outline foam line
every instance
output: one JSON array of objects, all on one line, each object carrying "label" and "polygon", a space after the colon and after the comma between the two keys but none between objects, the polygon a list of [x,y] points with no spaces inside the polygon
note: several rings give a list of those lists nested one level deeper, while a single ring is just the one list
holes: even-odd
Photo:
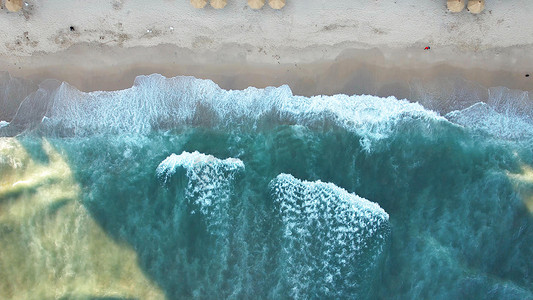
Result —
[{"label": "foam line", "polygon": [[366,298],[368,291],[364,288],[372,286],[373,270],[379,267],[380,258],[390,235],[389,215],[377,204],[360,197],[332,184],[319,181],[313,182],[299,180],[288,174],[280,174],[271,183],[271,188],[283,225],[283,251],[285,260],[283,264],[292,289],[290,295],[295,298],[338,298],[342,296],[352,298]]}]

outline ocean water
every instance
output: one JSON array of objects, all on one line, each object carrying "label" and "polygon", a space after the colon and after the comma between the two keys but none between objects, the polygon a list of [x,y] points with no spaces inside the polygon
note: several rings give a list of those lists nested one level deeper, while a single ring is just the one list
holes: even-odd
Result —
[{"label": "ocean water", "polygon": [[155,75],[138,77],[133,87],[122,91],[83,93],[65,83],[46,81],[24,99],[11,121],[0,123],[0,255],[0,299],[434,299],[533,299],[533,114],[527,94],[500,88],[489,90],[486,102],[449,104],[445,112],[429,94],[420,104],[388,97],[334,95],[308,98],[293,95],[289,87],[225,91],[211,81],[185,77],[168,78]]}]

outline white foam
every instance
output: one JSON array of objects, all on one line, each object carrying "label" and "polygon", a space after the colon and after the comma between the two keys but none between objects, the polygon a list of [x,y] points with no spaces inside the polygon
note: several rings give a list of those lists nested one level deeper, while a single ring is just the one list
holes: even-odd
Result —
[{"label": "white foam", "polygon": [[[101,91],[85,93],[65,83],[43,85],[31,98],[24,101],[17,112],[17,124],[46,120],[40,126],[64,133],[78,135],[90,135],[102,132],[124,132],[147,133],[153,130],[163,130],[185,125],[223,126],[253,128],[262,122],[273,124],[292,124],[317,127],[329,125],[339,126],[357,134],[364,149],[370,151],[373,141],[389,137],[397,128],[397,123],[410,118],[445,120],[436,113],[426,109],[419,104],[391,97],[383,98],[365,95],[355,96],[340,95],[307,97],[293,95],[288,85],[259,89],[251,87],[244,90],[223,90],[212,81],[186,77],[166,78],[158,74],[136,77],[134,86],[125,90],[106,92]],[[450,112],[446,116],[449,121],[471,128],[486,131],[496,136],[509,139],[518,139],[531,136],[533,108],[527,92],[510,90],[501,87],[489,89],[487,102],[494,110],[479,108],[480,104],[475,104],[465,109]]]},{"label": "white foam", "polygon": [[529,140],[533,138],[533,104],[527,91],[514,90],[503,87],[492,87],[487,90],[487,98],[482,102],[478,102],[468,107],[452,111],[445,115],[448,120],[459,125],[472,129],[476,131],[481,131],[502,139],[511,140]]},{"label": "white foam", "polygon": [[270,185],[278,206],[283,226],[283,251],[286,255],[285,266],[292,290],[291,296],[297,298],[306,298],[310,294],[322,297],[335,297],[352,293],[351,297],[361,297],[359,286],[366,286],[364,281],[368,280],[390,234],[389,215],[377,204],[360,197],[332,184],[319,181],[311,182],[299,180],[288,174],[280,174]]},{"label": "white foam", "polygon": [[159,164],[156,170],[158,176],[166,181],[170,177],[176,172],[177,168],[182,167],[189,171],[209,165],[213,167],[222,168],[227,171],[234,171],[240,169],[244,169],[244,164],[241,160],[234,158],[228,158],[224,160],[218,159],[211,155],[206,155],[196,151],[191,153],[183,151],[180,155],[172,154]]},{"label": "white foam", "polygon": [[6,121],[0,121],[0,128],[8,126],[10,123]]},{"label": "white foam", "polygon": [[533,139],[533,124],[529,116],[521,116],[509,110],[498,112],[492,105],[481,102],[473,105],[465,109],[457,111],[452,111],[445,116],[449,121],[474,130],[479,130],[502,139],[516,140]]},{"label": "white foam", "polygon": [[231,195],[233,194],[235,174],[244,170],[244,163],[238,159],[230,158],[222,160],[210,155],[206,155],[196,151],[192,153],[184,152],[179,155],[173,154],[168,157],[157,167],[156,172],[158,176],[167,182],[170,177],[175,174],[178,168],[185,168],[188,181],[187,187],[185,193],[185,197],[192,207],[191,214],[200,213],[203,217],[206,223],[207,228],[210,233],[221,236],[227,235],[229,230],[230,206]]},{"label": "white foam", "polygon": [[104,131],[129,132],[148,132],[152,130],[188,124],[204,124],[216,126],[256,126],[258,120],[269,115],[269,121],[305,125],[321,125],[330,123],[347,129],[370,139],[381,139],[389,136],[398,121],[407,118],[439,118],[436,113],[424,109],[421,105],[392,97],[384,98],[365,95],[357,96],[342,95],[306,97],[293,95],[289,87],[285,85],[277,88],[269,87],[264,89],[248,88],[244,90],[223,90],[212,81],[186,77],[166,78],[158,74],[137,77],[134,87],[120,91],[84,93],[65,83],[61,85],[53,96],[53,105],[46,115],[54,121],[52,125],[63,127],[81,135]]}]

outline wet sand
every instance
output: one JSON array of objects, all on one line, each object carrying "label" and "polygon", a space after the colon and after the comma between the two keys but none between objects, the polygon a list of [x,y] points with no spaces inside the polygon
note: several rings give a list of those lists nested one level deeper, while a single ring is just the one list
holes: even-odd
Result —
[{"label": "wet sand", "polygon": [[[225,9],[218,11],[212,9],[194,10],[187,1],[155,1],[151,2],[98,0],[92,5],[51,0],[44,2],[33,2],[32,12],[25,18],[22,13],[0,12],[5,17],[0,20],[0,71],[8,71],[12,76],[32,80],[35,84],[50,78],[68,82],[83,91],[128,89],[138,75],[159,73],[168,77],[183,75],[211,79],[225,89],[243,89],[250,86],[261,87],[288,84],[295,94],[308,96],[323,94],[369,94],[421,101],[432,94],[433,101],[442,100],[439,110],[446,112],[446,103],[460,101],[483,101],[488,95],[487,88],[500,86],[529,92],[533,91],[533,70],[533,27],[525,26],[533,9],[533,2],[522,0],[510,2],[488,1],[485,11],[477,16],[464,11],[455,15],[446,11],[445,1],[422,2],[416,5],[373,1],[358,4],[345,0],[326,5],[320,0],[291,1],[280,11],[264,8],[258,11],[249,10],[244,2],[231,1]],[[16,96],[8,101],[21,102]]]},{"label": "wet sand", "polygon": [[[170,77],[182,75],[211,79],[225,89],[243,89],[250,86],[261,87],[288,84],[295,94],[308,96],[323,94],[371,94],[381,96],[395,96],[399,98],[409,98],[409,85],[419,81],[429,82],[451,77],[460,77],[487,87],[503,86],[513,89],[533,91],[533,77],[526,77],[528,66],[533,66],[532,51],[524,49],[511,57],[502,57],[498,60],[489,58],[498,56],[492,51],[487,51],[468,58],[456,59],[446,59],[451,55],[443,51],[435,50],[425,51],[418,49],[345,49],[333,59],[317,59],[314,63],[302,62],[298,60],[275,63],[258,63],[248,59],[245,55],[221,56],[220,52],[206,52],[199,54],[190,50],[169,45],[130,48],[98,47],[88,44],[75,46],[61,52],[50,54],[37,54],[31,57],[20,58],[14,63],[0,62],[0,69],[9,72],[12,76],[30,79],[36,82],[51,78],[66,81],[83,91],[114,90],[131,87],[136,76],[157,73]],[[300,52],[319,52],[323,49],[304,50]],[[500,52],[511,52],[508,48]],[[232,51],[231,46],[227,46],[228,51]],[[490,66],[484,63],[491,60]]]}]

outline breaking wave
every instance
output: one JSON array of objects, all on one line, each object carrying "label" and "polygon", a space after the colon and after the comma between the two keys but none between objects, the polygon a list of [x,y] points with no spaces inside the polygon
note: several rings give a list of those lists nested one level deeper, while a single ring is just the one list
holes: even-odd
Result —
[{"label": "breaking wave", "polygon": [[148,133],[154,130],[163,130],[186,125],[236,127],[242,126],[257,127],[266,124],[297,124],[311,126],[338,126],[357,133],[368,139],[381,139],[388,136],[394,130],[395,124],[405,119],[414,118],[438,119],[438,114],[426,110],[420,105],[392,97],[382,98],[371,96],[349,96],[345,95],[305,97],[293,95],[288,86],[270,87],[264,89],[250,88],[243,90],[223,90],[212,81],[186,77],[166,78],[160,75],[138,76],[133,87],[125,90],[109,92],[96,92],[84,93],[67,84],[50,81],[43,82],[38,90],[25,99],[13,119],[13,124],[25,128],[39,126],[43,129],[60,134],[84,136],[105,132],[120,133]]},{"label": "breaking wave", "polygon": [[244,168],[244,164],[238,159],[230,158],[223,160],[218,159],[211,155],[205,155],[196,151],[192,153],[184,152],[179,155],[173,154],[168,157],[157,167],[156,172],[160,178],[167,182],[171,176],[175,174],[178,168],[182,168],[186,170],[186,176],[188,180],[187,187],[185,191],[185,197],[191,206],[190,211],[192,214],[199,213],[205,216],[208,230],[224,237],[228,235],[229,225],[225,222],[230,216],[230,201],[232,196],[235,177],[236,173],[242,172]]},{"label": "breaking wave", "polygon": [[283,227],[283,240],[282,244],[284,272],[286,272],[289,282],[291,298],[336,298],[340,297],[359,298],[367,298],[373,283],[375,272],[379,267],[379,261],[390,234],[389,215],[378,205],[348,192],[330,183],[301,181],[288,174],[280,174],[271,183],[271,188],[281,216]]},{"label": "breaking wave", "polygon": [[[212,81],[186,77],[166,78],[157,74],[136,77],[133,87],[123,90],[107,92],[100,91],[84,93],[66,83],[50,80],[43,81],[35,92],[29,94],[21,103],[8,129],[4,129],[1,135],[14,135],[26,129],[38,128],[45,132],[62,136],[85,136],[104,133],[148,133],[155,130],[166,130],[187,125],[231,128],[246,127],[255,128],[280,124],[296,124],[319,128],[334,126],[346,129],[361,136],[361,141],[368,151],[372,142],[390,136],[399,123],[412,119],[424,119],[428,122],[448,120],[459,125],[506,139],[530,139],[533,135],[533,108],[527,92],[515,91],[504,88],[490,88],[484,101],[478,86],[476,94],[469,95],[464,91],[450,97],[453,101],[438,98],[433,90],[422,90],[419,82],[412,83],[417,92],[412,96],[425,106],[392,97],[384,98],[366,95],[356,96],[341,95],[305,97],[293,95],[288,86],[259,89],[251,87],[244,90],[223,90]],[[439,116],[439,112],[445,113],[445,118]],[[459,82],[451,85],[456,89]],[[460,109],[448,111],[455,107]]]}]

